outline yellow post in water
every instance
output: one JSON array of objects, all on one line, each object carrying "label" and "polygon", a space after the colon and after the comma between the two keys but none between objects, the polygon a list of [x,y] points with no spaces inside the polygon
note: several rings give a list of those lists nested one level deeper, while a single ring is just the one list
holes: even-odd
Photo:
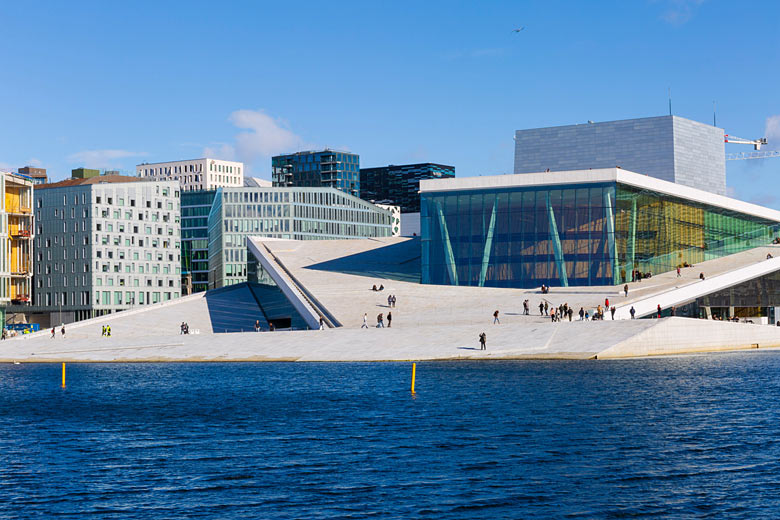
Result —
[{"label": "yellow post in water", "polygon": [[415,392],[415,387],[416,367],[416,363],[413,363],[412,371],[411,388],[411,393],[414,394]]},{"label": "yellow post in water", "polygon": [[65,388],[66,386],[66,365],[63,361],[62,366],[62,388]]}]

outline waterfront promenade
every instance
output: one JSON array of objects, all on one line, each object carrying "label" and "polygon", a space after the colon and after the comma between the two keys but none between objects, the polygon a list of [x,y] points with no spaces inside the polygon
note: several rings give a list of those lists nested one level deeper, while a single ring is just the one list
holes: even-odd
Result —
[{"label": "waterfront promenade", "polygon": [[[256,309],[242,303],[243,285],[67,325],[67,335],[51,339],[48,331],[0,343],[0,361],[386,361],[462,359],[599,359],[727,350],[780,347],[780,327],[679,318],[655,320],[612,320],[580,322],[576,314],[581,306],[590,312],[606,298],[619,309],[696,282],[700,271],[722,276],[731,270],[761,262],[771,246],[704,263],[684,271],[681,278],[669,272],[631,285],[627,298],[618,287],[553,288],[548,295],[535,290],[419,285],[419,244],[415,239],[392,238],[369,240],[320,241],[266,241],[262,242],[282,266],[341,326],[324,330],[253,332]],[[538,304],[544,300],[556,306],[566,302],[575,310],[574,321],[553,322],[539,313]],[[220,333],[219,326],[226,315],[245,324],[247,332]],[[393,314],[392,328],[375,328],[377,314]],[[487,333],[487,350],[479,351],[478,334]],[[187,321],[193,334],[179,335],[179,323]],[[102,325],[111,325],[112,338],[101,337]],[[387,295],[396,296],[396,307],[388,307]],[[530,315],[524,315],[522,302],[529,299]],[[499,310],[500,324],[493,325],[493,311]],[[369,329],[361,329],[364,314],[368,316]],[[385,287],[383,291],[372,291],[373,285]]]}]

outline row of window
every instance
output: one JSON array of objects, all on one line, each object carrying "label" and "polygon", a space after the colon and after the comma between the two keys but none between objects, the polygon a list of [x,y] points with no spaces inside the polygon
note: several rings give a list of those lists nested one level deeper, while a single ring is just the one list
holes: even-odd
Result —
[{"label": "row of window", "polygon": [[[178,277],[171,278],[166,281],[159,277],[153,278],[145,278],[142,284],[140,277],[131,277],[127,279],[119,277],[115,278],[111,275],[105,275],[105,285],[112,286],[116,283],[119,286],[132,286],[136,287],[143,286],[151,287],[156,286],[161,287],[165,286],[172,287],[176,287],[178,283]],[[68,287],[70,283],[75,287],[81,286],[88,287],[92,285],[92,277],[88,275],[64,276],[60,279],[62,287]],[[51,288],[53,284],[51,278],[36,277],[36,288],[42,288],[44,287]],[[94,285],[99,286],[103,286],[104,278],[101,276],[96,276],[94,280]],[[176,269],[176,274],[179,274],[178,269]]]},{"label": "row of window", "polygon": [[154,304],[179,298],[179,291],[95,291],[93,303],[90,291],[73,292],[48,292],[36,294],[35,299],[35,305],[58,306],[79,305],[86,306],[91,304],[108,306],[143,305]]}]

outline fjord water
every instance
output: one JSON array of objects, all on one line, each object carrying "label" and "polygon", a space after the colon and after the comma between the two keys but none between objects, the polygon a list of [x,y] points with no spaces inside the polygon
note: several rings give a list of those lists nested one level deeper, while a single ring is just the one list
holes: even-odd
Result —
[{"label": "fjord water", "polygon": [[776,518],[780,513],[780,352],[753,352],[701,356],[617,361],[497,362],[417,363],[417,396],[409,393],[410,363],[340,364],[68,364],[67,389],[60,388],[60,365],[0,365],[0,518],[433,518],[437,519],[667,517]]}]

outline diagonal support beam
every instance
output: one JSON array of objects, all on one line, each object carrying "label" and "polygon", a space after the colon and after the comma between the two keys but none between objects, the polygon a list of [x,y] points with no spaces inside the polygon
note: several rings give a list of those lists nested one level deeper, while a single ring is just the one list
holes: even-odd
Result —
[{"label": "diagonal support beam", "polygon": [[619,282],[618,263],[618,259],[615,235],[615,228],[614,215],[612,211],[612,206],[611,195],[609,191],[606,191],[603,196],[604,198],[604,204],[607,227],[608,252],[611,265],[613,283],[615,284]]},{"label": "diagonal support beam", "polygon": [[437,213],[443,244],[445,258],[445,262],[449,276],[451,285],[458,285],[458,279],[455,261],[447,226],[446,220],[443,214],[441,203],[437,201],[436,203]]},{"label": "diagonal support beam", "polygon": [[629,225],[629,234],[627,248],[627,263],[626,267],[627,277],[627,281],[632,281],[631,274],[635,268],[636,235],[637,217],[637,202],[636,197],[632,197],[631,202],[631,209]]},{"label": "diagonal support beam", "polygon": [[498,195],[496,195],[494,201],[490,222],[486,235],[486,240],[484,248],[479,281],[479,287],[483,287],[485,280],[490,260],[494,232],[497,215]]},{"label": "diagonal support beam", "polygon": [[568,287],[568,280],[566,270],[565,260],[563,255],[562,248],[557,228],[554,212],[551,204],[549,192],[546,192],[546,203],[549,225],[549,232],[553,247],[555,262],[558,270],[561,286]]}]

